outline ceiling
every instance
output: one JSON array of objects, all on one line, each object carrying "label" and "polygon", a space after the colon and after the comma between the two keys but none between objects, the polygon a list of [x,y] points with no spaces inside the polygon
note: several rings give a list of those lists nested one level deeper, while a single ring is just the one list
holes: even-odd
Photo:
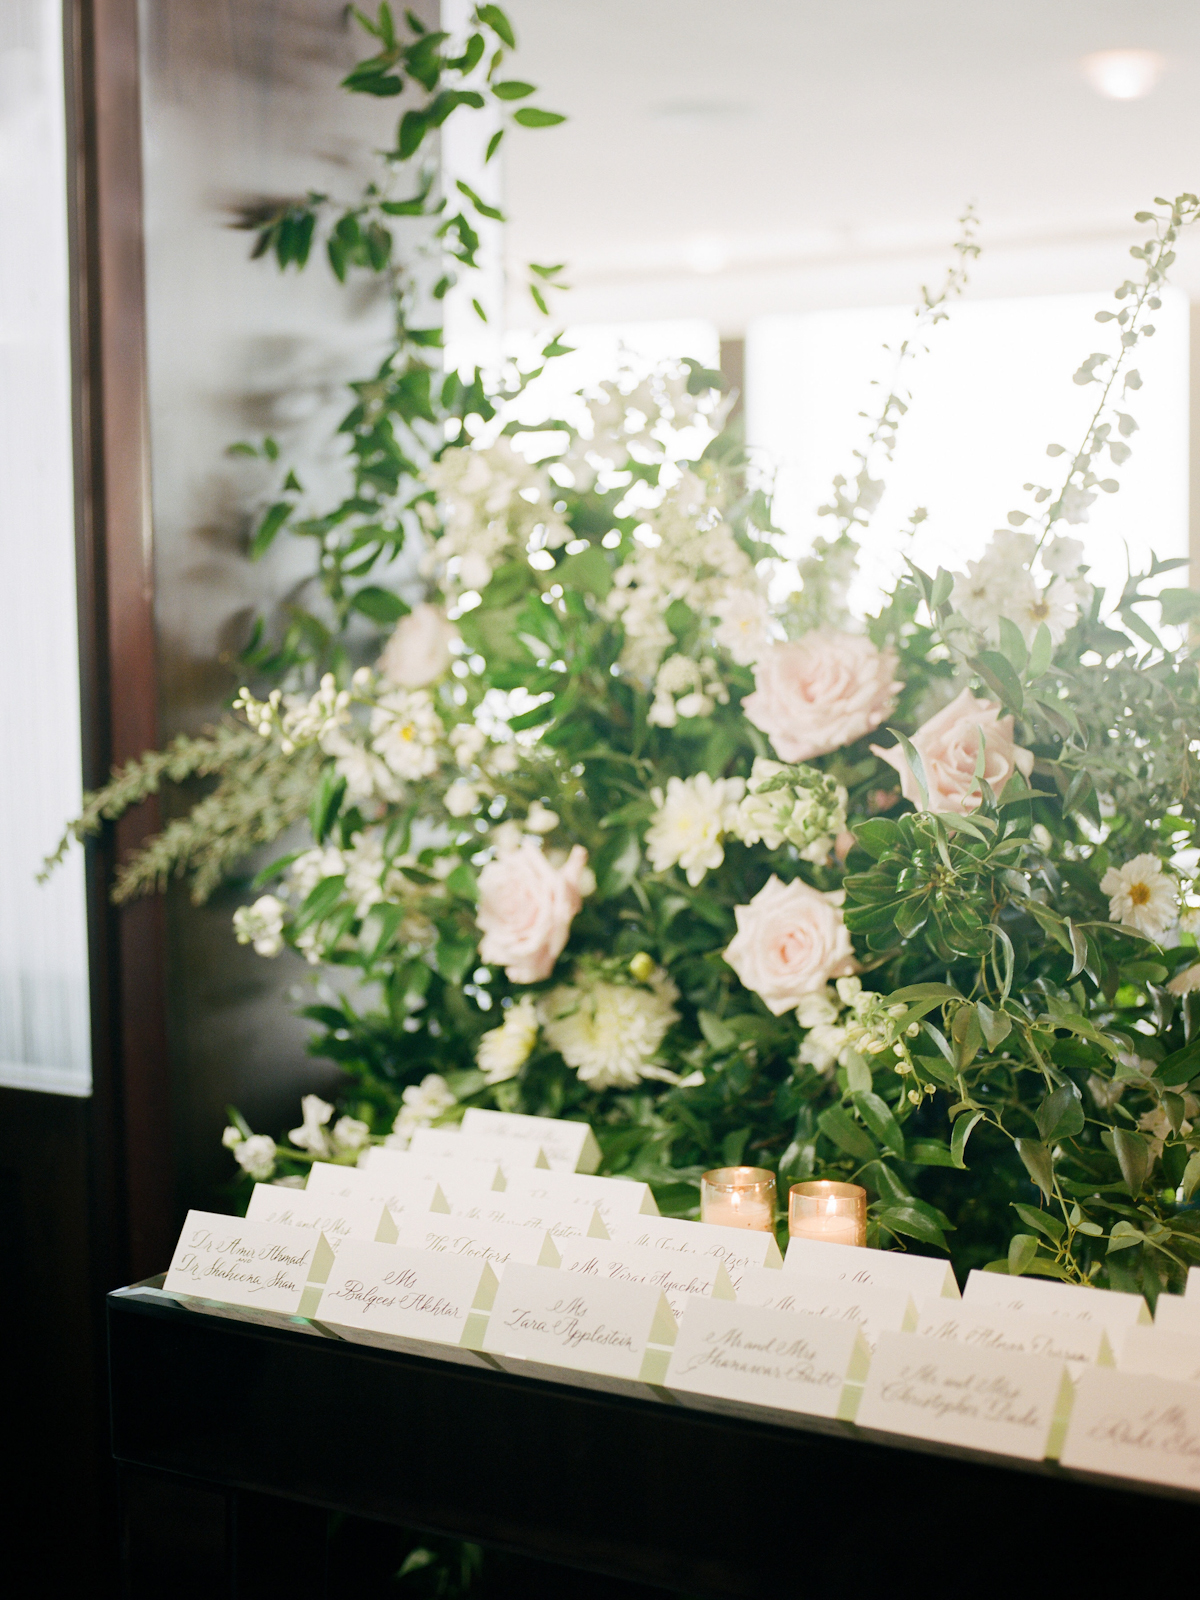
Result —
[{"label": "ceiling", "polygon": [[[1124,272],[1134,213],[1158,195],[1200,188],[1200,5],[1188,0],[1008,0],[1001,6],[970,0],[736,0],[509,0],[518,35],[520,75],[540,85],[536,103],[569,114],[567,125],[506,139],[507,254],[514,283],[522,261],[568,261],[575,289],[563,311],[574,322],[703,315],[731,335],[765,312],[904,300],[925,276],[938,271],[967,200],[980,208],[985,255],[974,280],[977,293],[997,294],[1102,288]],[[1124,47],[1153,48],[1166,59],[1161,83],[1143,100],[1102,99],[1085,81],[1078,62],[1088,52]],[[1180,280],[1200,294],[1200,239],[1180,260]],[[512,318],[527,321],[522,302],[513,296]]]}]

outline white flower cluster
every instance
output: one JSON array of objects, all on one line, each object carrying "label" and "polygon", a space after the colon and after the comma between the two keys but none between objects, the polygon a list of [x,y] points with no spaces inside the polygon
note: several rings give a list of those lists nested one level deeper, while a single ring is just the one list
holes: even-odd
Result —
[{"label": "white flower cluster", "polygon": [[847,792],[833,778],[809,766],[784,764],[756,757],[745,794],[733,818],[732,830],[747,846],[761,842],[773,851],[786,842],[794,846],[804,859],[818,864],[827,860],[838,836],[846,829]]},{"label": "white flower cluster", "polygon": [[259,1134],[244,1135],[239,1127],[230,1125],[225,1128],[222,1137],[222,1144],[232,1152],[235,1160],[244,1172],[256,1182],[266,1182],[274,1175],[278,1148],[271,1136]]},{"label": "white flower cluster", "polygon": [[1160,943],[1180,917],[1177,880],[1164,871],[1160,858],[1151,854],[1140,854],[1120,868],[1109,868],[1100,881],[1101,892],[1109,896],[1110,919],[1135,930]]},{"label": "white flower cluster", "polygon": [[589,1087],[598,1090],[610,1087],[631,1088],[647,1076],[677,1082],[676,1075],[657,1065],[655,1059],[669,1028],[679,1019],[677,987],[665,972],[655,967],[643,984],[612,982],[597,976],[577,973],[574,983],[555,987],[542,1000],[539,1008],[545,1039]]},{"label": "white flower cluster", "polygon": [[536,1042],[539,1026],[536,1003],[533,996],[526,994],[507,1009],[500,1027],[484,1033],[477,1044],[477,1063],[489,1084],[497,1084],[515,1077],[528,1058]]},{"label": "white flower cluster", "polygon": [[238,908],[233,915],[233,925],[238,944],[252,944],[256,953],[263,957],[272,958],[278,956],[286,946],[283,935],[287,907],[278,897],[269,894],[259,898],[251,906]]},{"label": "white flower cluster", "polygon": [[682,654],[672,654],[660,666],[655,679],[654,698],[647,715],[650,724],[667,728],[674,727],[679,719],[689,719],[711,715],[717,703],[727,704],[729,700],[728,690],[718,675],[715,661],[708,657],[698,662]]},{"label": "white flower cluster", "polygon": [[512,548],[524,553],[556,548],[571,539],[571,530],[554,508],[558,492],[544,469],[525,460],[503,435],[487,448],[449,448],[425,476],[437,494],[443,531],[421,564],[426,575],[437,576],[448,593],[483,589],[490,581],[494,571]]},{"label": "white flower cluster", "polygon": [[[701,619],[720,618],[746,660],[767,642],[768,613],[755,570],[712,500],[709,484],[686,469],[656,507],[646,513],[648,524],[635,535],[638,549],[614,574],[614,586],[605,604],[609,615],[622,621],[626,638],[620,662],[628,671],[648,681],[674,640],[664,616],[673,601],[681,600]],[[761,636],[756,634],[753,619],[756,606],[761,620]],[[735,608],[734,595],[744,596]]]},{"label": "white flower cluster", "polygon": [[386,1147],[404,1150],[408,1148],[413,1134],[419,1129],[430,1126],[456,1104],[456,1098],[443,1077],[437,1074],[428,1074],[419,1085],[410,1085],[403,1090],[401,1108],[394,1122],[392,1132],[384,1142]]},{"label": "white flower cluster", "polygon": [[[850,976],[838,979],[833,987],[806,997],[796,1012],[800,1025],[809,1030],[801,1044],[798,1059],[825,1074],[831,1073],[835,1065],[845,1065],[851,1051],[866,1057],[897,1049],[900,1057],[896,1067],[897,1074],[907,1075],[912,1072],[908,1048],[897,1022],[908,1010],[902,1003],[888,1007],[883,996],[863,989],[860,978]],[[915,1101],[921,1100],[921,1094],[914,1091],[909,1096]],[[914,1023],[905,1031],[910,1035],[917,1031]]]},{"label": "white flower cluster", "polygon": [[300,746],[312,743],[341,727],[350,719],[351,691],[338,689],[333,675],[328,673],[322,677],[318,690],[310,697],[273,690],[266,701],[258,701],[244,685],[233,702],[233,709],[242,711],[263,739],[279,735],[281,750],[290,755]]},{"label": "white flower cluster", "polygon": [[720,866],[724,860],[723,838],[736,828],[737,808],[746,788],[741,778],[713,779],[703,772],[690,778],[669,777],[665,795],[659,787],[650,792],[657,809],[646,833],[646,846],[655,872],[663,872],[678,864],[683,869],[691,886],[698,886],[707,872]]},{"label": "white flower cluster", "polygon": [[1037,550],[1036,540],[1029,534],[1003,529],[997,531],[979,560],[967,563],[967,573],[957,575],[952,595],[953,606],[981,635],[996,640],[1001,617],[1013,622],[1030,642],[1040,625],[1046,624],[1055,645],[1061,643],[1091,598],[1092,588],[1080,571],[1083,546],[1080,541],[1059,536],[1040,552],[1042,576],[1032,570]]},{"label": "white flower cluster", "polygon": [[329,1124],[335,1108],[314,1093],[301,1097],[302,1125],[290,1131],[288,1138],[294,1146],[308,1151],[319,1160],[343,1160],[352,1165],[359,1153],[370,1141],[369,1124],[344,1114],[331,1128]]}]

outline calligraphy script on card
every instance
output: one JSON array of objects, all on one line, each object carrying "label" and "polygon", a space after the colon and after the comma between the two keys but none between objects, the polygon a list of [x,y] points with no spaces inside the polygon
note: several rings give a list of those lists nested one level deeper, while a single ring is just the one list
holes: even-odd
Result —
[{"label": "calligraphy script on card", "polygon": [[307,1314],[306,1297],[319,1299],[320,1287],[309,1282],[327,1271],[333,1254],[319,1233],[272,1224],[254,1223],[217,1214],[189,1211],[163,1286],[167,1293],[211,1299],[289,1316]]},{"label": "calligraphy script on card", "polygon": [[460,1346],[474,1350],[480,1344],[498,1281],[487,1262],[390,1245],[366,1244],[355,1241],[345,1246],[330,1274],[321,1308],[321,1324],[351,1341],[388,1345],[395,1348],[420,1349],[426,1344]]},{"label": "calligraphy script on card", "polygon": [[1047,1453],[1055,1420],[1070,1398],[1070,1382],[1063,1363],[1024,1354],[973,1349],[956,1342],[923,1338],[919,1334],[886,1332],[879,1337],[857,1416],[858,1426],[1031,1459],[1041,1459]]},{"label": "calligraphy script on card", "polygon": [[972,1347],[987,1350],[1008,1350],[1065,1361],[1073,1377],[1084,1364],[1099,1362],[1113,1365],[1111,1346],[1103,1326],[1062,1317],[1029,1314],[1000,1307],[981,1305],[963,1300],[951,1303],[941,1299],[925,1302],[920,1309],[915,1331],[927,1338],[955,1340]]},{"label": "calligraphy script on card", "polygon": [[464,1114],[462,1128],[463,1134],[484,1136],[504,1140],[521,1140],[542,1149],[549,1168],[567,1172],[594,1173],[601,1160],[600,1149],[589,1124],[571,1120],[546,1118],[471,1107]]},{"label": "calligraphy script on card", "polygon": [[1067,1318],[1105,1328],[1111,1339],[1131,1326],[1150,1323],[1149,1307],[1142,1295],[1027,1277],[1014,1277],[1001,1273],[973,1270],[968,1276],[963,1298],[968,1304],[1000,1307],[1031,1314]]},{"label": "calligraphy script on card", "polygon": [[664,1293],[677,1320],[681,1318],[689,1297],[710,1296],[732,1300],[736,1292],[722,1260],[679,1253],[664,1258],[664,1253],[643,1247],[632,1247],[592,1240],[582,1240],[560,1245],[562,1270],[604,1281],[645,1284]]},{"label": "calligraphy script on card", "polygon": [[432,1214],[422,1218],[404,1217],[398,1220],[399,1244],[448,1256],[456,1255],[487,1262],[497,1271],[511,1263],[535,1264],[557,1267],[560,1259],[559,1252],[546,1232],[506,1222],[459,1219]]},{"label": "calligraphy script on card", "polygon": [[336,1252],[346,1240],[354,1238],[392,1242],[396,1237],[395,1223],[382,1201],[357,1198],[346,1199],[284,1188],[279,1185],[256,1183],[247,1210],[247,1220],[322,1232]]},{"label": "calligraphy script on card", "polygon": [[917,1301],[934,1297],[958,1298],[960,1290],[947,1261],[896,1250],[878,1250],[798,1237],[790,1239],[784,1262],[784,1271],[815,1279],[844,1281],[862,1286],[906,1291]]},{"label": "calligraphy script on card", "polygon": [[769,1233],[662,1217],[638,1216],[609,1218],[605,1225],[612,1239],[622,1245],[650,1249],[662,1252],[708,1256],[723,1263],[735,1285],[742,1270],[748,1267],[778,1267],[782,1261],[773,1235]]},{"label": "calligraphy script on card", "polygon": [[666,1357],[647,1363],[648,1345],[666,1346],[675,1342],[676,1324],[662,1292],[646,1285],[590,1281],[537,1267],[511,1266],[504,1271],[492,1309],[482,1348],[501,1356],[522,1358],[536,1363],[564,1366],[631,1379],[661,1377]]},{"label": "calligraphy script on card", "polygon": [[1061,1458],[1062,1466],[1109,1475],[1200,1490],[1200,1387],[1183,1382],[1094,1366],[1081,1373]]},{"label": "calligraphy script on card", "polygon": [[689,1301],[667,1374],[666,1387],[679,1396],[698,1394],[807,1414],[850,1419],[855,1399],[845,1393],[846,1383],[862,1379],[868,1367],[869,1352],[857,1326],[818,1317],[709,1299]]}]

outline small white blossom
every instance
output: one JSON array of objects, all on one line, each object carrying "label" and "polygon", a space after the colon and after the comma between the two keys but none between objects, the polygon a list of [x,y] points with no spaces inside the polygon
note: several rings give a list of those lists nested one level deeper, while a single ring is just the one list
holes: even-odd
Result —
[{"label": "small white blossom", "polygon": [[530,805],[524,824],[527,831],[540,835],[548,834],[558,826],[560,820],[558,814],[543,805],[541,801],[536,800]]},{"label": "small white blossom", "polygon": [[1042,565],[1050,573],[1061,578],[1069,578],[1077,574],[1084,555],[1084,545],[1082,541],[1061,535],[1052,539],[1042,551],[1040,557]]},{"label": "small white blossom", "polygon": [[370,1142],[370,1127],[366,1122],[343,1114],[333,1126],[332,1131],[333,1144],[340,1151],[357,1151],[365,1147]]},{"label": "small white blossom", "polygon": [[797,1021],[801,1027],[810,1029],[835,1023],[842,1007],[827,988],[806,994],[801,1000],[796,1010]]},{"label": "small white blossom", "polygon": [[733,826],[738,837],[749,846],[761,841],[772,851],[786,843],[793,845],[804,859],[818,863],[827,861],[836,839],[846,828],[847,792],[830,777],[807,766],[790,766],[762,758],[755,758],[745,797],[737,809]]},{"label": "small white blossom", "polygon": [[268,1135],[252,1135],[237,1144],[233,1151],[234,1157],[240,1167],[256,1182],[268,1181],[274,1172],[277,1150],[275,1141]]},{"label": "small white blossom", "polygon": [[461,723],[454,726],[449,732],[449,742],[455,754],[456,761],[460,768],[466,771],[472,766],[488,743],[486,734],[473,723]]},{"label": "small white blossom", "polygon": [[334,1111],[334,1106],[313,1093],[302,1097],[301,1107],[303,1122],[301,1127],[292,1130],[288,1137],[292,1144],[299,1148],[306,1149],[318,1157],[327,1157],[330,1153],[330,1146],[325,1127]]},{"label": "small white blossom", "polygon": [[233,915],[233,926],[239,944],[252,944],[256,953],[267,958],[278,956],[284,948],[283,928],[286,909],[282,901],[273,895],[264,895],[248,907],[240,907]]},{"label": "small white blossom", "polygon": [[828,1074],[837,1063],[839,1056],[848,1044],[847,1030],[843,1027],[823,1023],[811,1028],[802,1042],[798,1054],[798,1060],[802,1063],[811,1065],[821,1074]]},{"label": "small white blossom", "polygon": [[476,808],[479,802],[479,792],[475,785],[460,778],[455,780],[447,790],[444,799],[444,805],[452,817],[461,818],[471,814]]},{"label": "small white blossom", "polygon": [[242,1142],[244,1135],[238,1127],[229,1124],[224,1130],[222,1136],[222,1145],[228,1149],[232,1149]]},{"label": "small white blossom", "polygon": [[437,746],[443,735],[443,726],[428,691],[398,691],[383,696],[372,714],[370,727],[373,748],[397,777],[411,781],[429,776],[437,769],[439,762]]},{"label": "small white blossom", "polygon": [[1140,854],[1120,868],[1110,868],[1101,880],[1100,891],[1109,897],[1110,919],[1134,929],[1154,940],[1161,941],[1175,921],[1177,913],[1177,892],[1175,880],[1164,872],[1159,858],[1150,854]]},{"label": "small white blossom", "polygon": [[530,1054],[536,1041],[539,1026],[536,1003],[533,996],[526,994],[506,1011],[501,1026],[483,1034],[477,1045],[477,1063],[490,1085],[514,1078]]},{"label": "small white blossom", "polygon": [[320,745],[327,754],[335,758],[335,768],[347,785],[346,797],[348,804],[362,806],[373,802],[396,803],[402,798],[402,785],[383,760],[343,728],[338,727],[321,734]]},{"label": "small white blossom", "polygon": [[715,642],[729,651],[734,661],[741,665],[754,665],[770,641],[770,619],[767,604],[762,595],[751,589],[741,589],[714,603],[713,614],[720,621],[714,633]]},{"label": "small white blossom", "polygon": [[419,1085],[409,1085],[402,1093],[402,1104],[385,1145],[392,1148],[407,1149],[414,1132],[421,1128],[430,1126],[456,1103],[456,1098],[443,1077],[437,1074],[428,1074]]},{"label": "small white blossom", "polygon": [[689,883],[694,887],[700,883],[707,871],[720,866],[724,858],[723,837],[733,824],[734,809],[744,793],[744,781],[738,778],[713,779],[703,772],[689,779],[669,778],[665,798],[662,789],[654,788],[650,793],[657,809],[646,835],[646,845],[655,871],[662,872],[677,864],[685,871]]}]

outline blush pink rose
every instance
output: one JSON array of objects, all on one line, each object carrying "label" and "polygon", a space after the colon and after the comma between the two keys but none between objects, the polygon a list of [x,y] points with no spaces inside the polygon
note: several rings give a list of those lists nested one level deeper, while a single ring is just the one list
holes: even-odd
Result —
[{"label": "blush pink rose", "polygon": [[825,629],[810,632],[798,641],[772,644],[755,665],[755,691],[743,701],[743,711],[753,724],[767,734],[778,757],[787,763],[804,762],[853,742],[879,726],[891,712],[902,684],[894,680],[896,657],[892,651],[880,651],[864,637]]},{"label": "blush pink rose", "polygon": [[459,637],[458,631],[437,606],[422,602],[400,620],[384,648],[377,664],[379,672],[390,684],[409,689],[422,688],[440,678],[451,665],[451,646]]},{"label": "blush pink rose", "polygon": [[577,844],[562,867],[554,868],[538,846],[528,843],[491,861],[480,873],[476,923],[484,935],[478,951],[482,962],[503,966],[511,982],[529,984],[548,978],[566,943],[572,922],[582,905],[582,885],[587,867],[587,850]]},{"label": "blush pink rose", "polygon": [[[1001,717],[999,705],[974,696],[965,688],[954,700],[913,734],[911,742],[922,760],[927,784],[929,810],[962,814],[977,808],[982,798],[976,773],[981,737],[984,745],[983,775],[997,797],[1016,770],[1028,779],[1035,761],[1032,752],[1015,745],[1013,716]],[[874,753],[894,767],[900,775],[902,794],[921,810],[925,804],[908,761],[899,745],[885,750],[872,746]]]},{"label": "blush pink rose", "polygon": [[773,875],[748,905],[734,908],[738,932],[723,954],[745,987],[758,994],[776,1017],[797,1006],[805,996],[821,990],[830,978],[849,975],[857,969],[851,941],[839,907],[841,896],[820,893],[798,879],[786,885]]}]

